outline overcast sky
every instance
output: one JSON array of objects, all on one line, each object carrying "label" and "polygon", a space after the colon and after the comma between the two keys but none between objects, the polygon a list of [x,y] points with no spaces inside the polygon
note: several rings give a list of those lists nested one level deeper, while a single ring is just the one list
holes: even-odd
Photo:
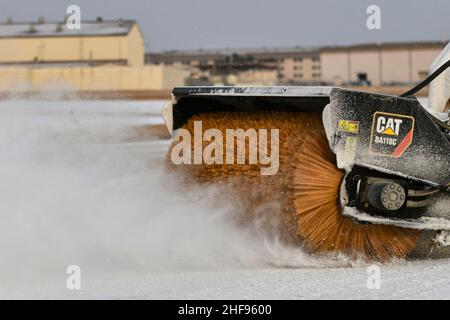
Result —
[{"label": "overcast sky", "polygon": [[[0,20],[5,21],[8,16],[16,20],[35,20],[42,15],[48,20],[62,20],[67,6],[71,4],[80,5],[82,12],[82,19],[94,19],[98,16],[113,18],[136,19],[139,23],[144,34],[147,51],[157,51],[179,49],[248,47],[309,46],[391,41],[432,40],[446,40],[450,38],[450,0],[317,0],[313,1],[295,0],[63,0],[0,0]],[[369,30],[366,26],[367,15],[366,10],[371,3],[381,7],[381,30]]]}]

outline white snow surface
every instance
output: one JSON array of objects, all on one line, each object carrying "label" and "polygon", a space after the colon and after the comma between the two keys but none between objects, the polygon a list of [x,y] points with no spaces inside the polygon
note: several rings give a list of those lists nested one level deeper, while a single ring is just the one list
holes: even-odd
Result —
[{"label": "white snow surface", "polygon": [[[122,129],[147,123],[163,123],[159,111],[164,101],[36,101],[16,100],[0,102],[0,298],[81,299],[331,299],[450,298],[449,260],[421,261],[395,261],[381,266],[381,290],[367,289],[367,263],[349,261],[343,257],[323,257],[308,255],[300,248],[288,246],[279,242],[276,235],[269,236],[259,231],[258,223],[245,227],[236,225],[232,220],[233,206],[210,203],[216,192],[215,187],[186,189],[177,176],[165,172],[163,164],[168,141],[154,140],[132,143],[119,142]],[[78,265],[81,269],[81,290],[69,290],[66,286],[68,265]],[[104,142],[105,134],[117,139]]]}]

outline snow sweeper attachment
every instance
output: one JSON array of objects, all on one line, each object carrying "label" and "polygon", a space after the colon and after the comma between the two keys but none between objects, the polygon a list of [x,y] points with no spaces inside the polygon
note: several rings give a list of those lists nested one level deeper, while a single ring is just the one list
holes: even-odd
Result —
[{"label": "snow sweeper attachment", "polygon": [[[279,227],[284,237],[315,253],[340,253],[356,258],[384,261],[393,258],[418,257],[441,257],[450,255],[450,130],[442,111],[438,118],[424,108],[413,96],[399,97],[348,90],[334,87],[178,87],[173,90],[173,100],[164,107],[163,113],[173,138],[167,159],[169,169],[180,170],[200,183],[215,183],[227,193],[245,217],[259,216],[264,210],[279,218]],[[239,134],[245,143],[239,145]],[[209,154],[214,160],[204,158]]]}]

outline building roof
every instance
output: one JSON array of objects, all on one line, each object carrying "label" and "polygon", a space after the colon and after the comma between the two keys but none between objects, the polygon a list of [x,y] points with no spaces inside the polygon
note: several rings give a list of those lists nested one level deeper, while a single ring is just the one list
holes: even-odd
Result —
[{"label": "building roof", "polygon": [[155,54],[168,54],[184,56],[187,55],[192,56],[215,55],[225,55],[238,54],[242,55],[255,54],[278,53],[287,53],[310,52],[316,52],[318,48],[314,47],[271,47],[267,48],[236,48],[214,49],[204,49],[182,50],[175,50],[152,53]]},{"label": "building roof", "polygon": [[236,55],[245,56],[252,56],[260,58],[267,58],[275,56],[280,57],[314,56],[318,56],[319,52],[318,48],[312,47],[284,47],[278,48],[237,48],[215,49],[203,50],[205,49],[191,50],[176,50],[160,52],[150,52],[146,53],[147,60],[155,62],[166,61],[177,59],[182,60],[209,60],[222,59],[228,56]]},{"label": "building roof", "polygon": [[321,53],[322,52],[347,51],[363,51],[368,50],[391,49],[402,49],[425,48],[435,48],[446,47],[448,40],[437,41],[426,41],[404,42],[392,42],[370,43],[366,43],[349,45],[335,46],[327,46],[320,48]]},{"label": "building roof", "polygon": [[148,61],[162,61],[178,59],[182,60],[205,59],[219,59],[222,57],[235,54],[242,55],[255,56],[261,58],[275,56],[280,58],[285,57],[317,56],[321,52],[365,51],[368,50],[377,50],[382,49],[386,50],[393,49],[418,48],[443,48],[448,43],[448,39],[444,41],[427,41],[405,42],[394,42],[368,43],[348,45],[316,47],[291,47],[257,48],[232,48],[205,50],[201,49],[195,50],[176,50],[160,52],[150,52],[146,54]]},{"label": "building roof", "polygon": [[102,36],[127,35],[136,23],[134,20],[119,20],[107,21],[99,20],[97,21],[81,21],[81,30],[71,30],[67,28],[66,23],[62,21],[58,22],[46,22],[42,23],[38,22],[24,22],[2,23],[0,25],[0,38],[22,38],[45,37],[59,37],[82,36]]}]

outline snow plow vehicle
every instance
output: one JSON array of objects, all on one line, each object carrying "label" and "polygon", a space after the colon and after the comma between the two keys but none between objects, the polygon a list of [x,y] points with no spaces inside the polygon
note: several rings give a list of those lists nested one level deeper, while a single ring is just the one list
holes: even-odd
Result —
[{"label": "snow plow vehicle", "polygon": [[[269,211],[280,218],[280,228],[286,237],[314,253],[340,253],[356,258],[384,261],[393,258],[419,258],[450,256],[450,133],[448,103],[450,94],[450,44],[432,65],[430,76],[416,87],[400,96],[378,94],[333,87],[174,87],[172,101],[164,106],[163,115],[173,140],[168,155],[168,165],[175,170],[181,170],[200,183],[215,183],[224,187],[224,193],[229,192],[247,217],[257,215],[264,203],[278,204]],[[171,156],[186,132],[193,136],[198,123],[203,130],[215,130],[199,143],[215,151],[210,154],[217,160],[192,164],[181,161],[173,163]],[[254,160],[252,155],[262,155],[259,149],[266,150],[276,140],[278,147],[278,166],[275,174],[263,175],[261,170],[267,162]],[[245,151],[239,156],[238,135],[233,135],[233,141],[221,141],[212,148],[210,144],[220,136],[226,136],[229,129],[241,130],[245,141]],[[430,83],[429,107],[425,108],[412,94]],[[276,130],[278,134],[262,140],[261,129]],[[189,159],[196,158],[195,141],[189,149]],[[218,148],[231,143],[234,147],[218,152]],[[256,133],[256,141],[251,139],[251,132]],[[237,162],[226,161],[238,158]]]}]

